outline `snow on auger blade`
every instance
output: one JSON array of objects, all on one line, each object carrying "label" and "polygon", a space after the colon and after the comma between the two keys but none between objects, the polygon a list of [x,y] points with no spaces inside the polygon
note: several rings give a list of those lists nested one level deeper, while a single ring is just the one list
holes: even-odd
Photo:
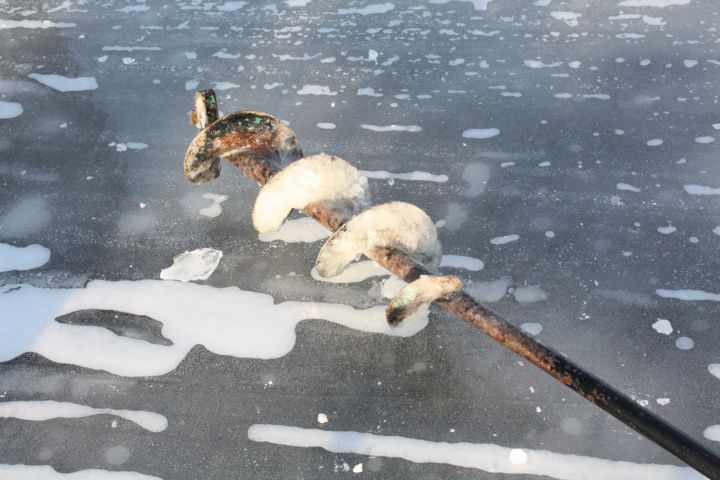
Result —
[{"label": "snow on auger blade", "polygon": [[[460,288],[452,290],[453,280],[438,280],[445,287],[438,287],[437,282],[429,279],[413,283],[422,277],[432,277],[439,264],[441,252],[434,225],[423,211],[410,204],[399,208],[411,213],[416,229],[414,235],[407,235],[391,225],[392,221],[402,222],[401,215],[382,215],[374,225],[368,212],[383,212],[398,201],[372,208],[348,220],[346,212],[319,202],[306,204],[302,211],[335,233],[324,245],[318,257],[318,273],[326,277],[338,274],[361,253],[409,283],[413,287],[391,301],[389,310],[401,312],[403,305],[413,306],[425,303],[421,301],[446,288],[448,293],[435,297],[435,303],[461,318],[505,347],[516,353],[639,433],[676,456],[712,480],[720,480],[720,457],[686,434],[553,349],[544,345],[525,332],[482,305]],[[239,112],[217,119],[218,106],[212,89],[195,93],[195,109],[191,116],[191,123],[202,129],[188,148],[184,162],[185,175],[194,183],[204,183],[219,176],[219,158],[225,158],[240,169],[248,177],[265,186],[280,170],[280,166],[303,157],[294,133],[277,118],[260,112]]]},{"label": "snow on auger blade", "polygon": [[402,288],[389,303],[386,312],[386,316],[388,323],[392,326],[396,326],[412,315],[425,305],[440,299],[447,299],[449,296],[462,290],[462,282],[458,277],[452,276],[440,276],[424,275]]}]

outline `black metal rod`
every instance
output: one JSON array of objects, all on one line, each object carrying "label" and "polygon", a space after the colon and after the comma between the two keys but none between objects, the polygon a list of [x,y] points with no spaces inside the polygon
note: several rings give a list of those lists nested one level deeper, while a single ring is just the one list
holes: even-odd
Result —
[{"label": "black metal rod", "polygon": [[[542,344],[519,328],[508,322],[463,291],[446,299],[438,300],[437,304],[455,314],[504,346],[527,360],[642,435],[668,451],[711,480],[720,480],[720,457],[680,430],[551,348]],[[414,281],[422,275],[432,275],[425,268],[415,262],[403,252],[388,248],[376,248],[365,255],[407,282]],[[214,92],[210,89],[195,93],[195,110],[192,117],[193,122],[202,127],[217,120],[218,109]],[[266,161],[267,155],[258,155],[252,168],[247,168],[244,163],[233,162],[232,156],[227,156],[228,160],[261,185],[265,184],[279,169]],[[334,232],[342,225],[342,219],[333,211],[320,204],[312,204],[303,211]]]}]

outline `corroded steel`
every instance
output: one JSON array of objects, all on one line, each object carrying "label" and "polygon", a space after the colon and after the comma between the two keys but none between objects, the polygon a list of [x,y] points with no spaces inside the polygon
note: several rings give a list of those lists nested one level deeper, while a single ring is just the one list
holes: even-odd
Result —
[{"label": "corroded steel", "polygon": [[[678,429],[559,353],[537,341],[522,330],[508,322],[461,290],[447,297],[438,299],[435,303],[456,315],[564,384],[630,427],[676,456],[712,480],[720,480],[720,457]],[[224,158],[242,170],[245,175],[262,185],[273,175],[279,171],[281,163],[303,157],[294,133],[275,117],[259,112],[238,112],[217,120],[211,113],[217,114],[217,105],[206,105],[215,94],[210,90],[196,93],[196,111],[193,118],[208,118],[209,125],[201,130],[191,144],[185,157],[185,175],[194,183],[204,183],[219,176],[219,159]],[[409,283],[431,273],[404,252],[391,248],[383,247],[364,252],[366,256]],[[341,211],[333,211],[320,204],[310,204],[302,211],[332,231],[338,230],[347,220]]]}]

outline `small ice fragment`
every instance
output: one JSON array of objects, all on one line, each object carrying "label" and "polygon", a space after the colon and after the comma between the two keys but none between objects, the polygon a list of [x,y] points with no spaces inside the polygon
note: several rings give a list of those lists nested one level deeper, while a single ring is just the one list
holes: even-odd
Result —
[{"label": "small ice fragment", "polygon": [[483,261],[477,258],[458,255],[443,255],[440,265],[440,267],[460,268],[472,271],[479,271],[483,269],[484,265]]},{"label": "small ice fragment", "polygon": [[567,11],[554,11],[550,13],[553,18],[560,20],[564,22],[571,27],[575,27],[579,25],[578,18],[582,16],[581,14]]},{"label": "small ice fragment", "polygon": [[693,348],[694,346],[694,342],[691,338],[683,336],[678,338],[675,343],[676,347],[682,350],[689,350]]},{"label": "small ice fragment", "polygon": [[62,92],[93,90],[97,89],[98,85],[95,77],[79,77],[75,78],[67,77],[55,74],[44,74],[32,73],[27,76],[49,87]]},{"label": "small ice fragment", "polygon": [[543,327],[541,324],[532,322],[527,322],[520,325],[520,328],[531,335],[535,336],[541,333],[543,329]]},{"label": "small ice fragment", "polygon": [[494,137],[500,134],[500,130],[496,128],[486,128],[484,129],[469,129],[464,131],[462,135],[463,138],[476,139],[486,139]]},{"label": "small ice fragment", "polygon": [[713,363],[715,364],[710,364],[708,365],[708,369],[709,373],[719,379],[720,379],[720,363]]},{"label": "small ice fragment", "polygon": [[413,132],[413,133],[422,131],[422,127],[415,125],[395,125],[395,124],[383,126],[379,126],[368,124],[361,124],[360,127],[364,129],[373,131],[378,132]]},{"label": "small ice fragment", "polygon": [[178,280],[184,282],[195,280],[207,280],[217,267],[222,256],[222,251],[209,248],[201,248],[178,255],[173,258],[173,265],[162,270],[160,274],[160,278],[166,280]]},{"label": "small ice fragment", "polygon": [[300,210],[312,203],[322,203],[330,207],[340,209],[350,214],[355,212],[368,203],[367,194],[367,178],[359,174],[357,169],[341,158],[330,155],[321,154],[302,158],[292,163],[272,178],[261,190],[256,200],[252,215],[255,228],[262,233],[269,233],[279,228],[292,209]]},{"label": "small ice fragment", "polygon": [[669,404],[671,400],[668,398],[657,398],[656,401],[659,405],[664,405],[662,406]]},{"label": "small ice fragment", "polygon": [[656,322],[652,324],[652,328],[658,333],[666,335],[670,335],[673,331],[671,323],[667,320],[658,318]]},{"label": "small ice fragment", "polygon": [[671,234],[677,231],[677,228],[671,225],[670,225],[663,227],[659,227],[658,226],[657,231],[662,234],[667,235]]},{"label": "small ice fragment", "polygon": [[320,424],[324,424],[328,423],[328,419],[327,415],[323,413],[319,413],[317,416],[317,422]]},{"label": "small ice fragment", "polygon": [[316,124],[316,126],[319,128],[328,130],[332,130],[336,128],[336,124],[335,123],[325,122],[321,122]]},{"label": "small ice fragment", "polygon": [[701,144],[709,144],[714,142],[715,138],[711,136],[701,136],[695,138],[695,142]]},{"label": "small ice fragment", "polygon": [[424,211],[414,205],[402,202],[391,202],[370,208],[350,220],[327,241],[321,249],[316,262],[316,267],[319,274],[324,277],[338,275],[361,253],[377,247],[386,247],[399,249],[432,271],[436,271],[441,259],[441,247],[434,222]]},{"label": "small ice fragment", "polygon": [[646,145],[652,147],[658,146],[663,144],[663,140],[658,138],[655,139],[647,140]]},{"label": "small ice fragment", "polygon": [[544,234],[546,238],[554,238],[556,235],[554,231],[549,230],[547,231]]},{"label": "small ice fragment", "polygon": [[520,238],[519,235],[515,234],[511,234],[507,235],[496,237],[490,240],[490,243],[494,245],[501,245],[509,243],[516,241]]},{"label": "small ice fragment", "polygon": [[504,297],[507,292],[508,287],[512,284],[512,279],[509,277],[503,277],[496,280],[474,282],[465,286],[466,291],[477,300],[483,303],[487,302],[490,303],[499,301]]},{"label": "small ice fragment", "polygon": [[360,463],[354,466],[352,470],[353,473],[362,473],[363,471],[363,465],[364,464]]},{"label": "small ice fragment", "polygon": [[329,86],[316,85],[310,84],[305,84],[301,89],[297,91],[297,94],[302,95],[324,95],[333,96],[337,95],[337,91],[331,91]]},{"label": "small ice fragment", "polygon": [[720,188],[715,188],[707,186],[689,184],[691,185],[684,185],[683,187],[685,191],[689,194],[694,195],[720,195]]}]

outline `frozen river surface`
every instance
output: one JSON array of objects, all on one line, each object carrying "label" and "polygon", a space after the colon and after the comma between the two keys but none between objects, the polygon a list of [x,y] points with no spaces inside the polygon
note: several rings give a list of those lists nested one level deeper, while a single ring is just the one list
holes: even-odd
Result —
[{"label": "frozen river surface", "polygon": [[436,223],[443,248],[442,271],[462,277],[468,291],[509,320],[560,351],[720,453],[720,13],[715,0],[447,0],[330,2],[322,0],[174,1],[0,0],[0,478],[195,479],[385,478],[390,479],[700,479],[669,454],[454,317],[432,307],[428,317],[395,332],[384,323],[386,296],[398,283],[367,262],[355,266],[338,281],[324,282],[310,269],[326,232],[303,220],[291,220],[279,232],[257,235],[250,214],[259,188],[226,163],[218,180],[196,187],[182,176],[182,155],[197,131],[187,121],[195,89],[215,88],[222,111],[261,110],[284,119],[295,132],[306,155],[325,152],[345,158],[368,177],[373,203],[402,200],[422,207]]}]

